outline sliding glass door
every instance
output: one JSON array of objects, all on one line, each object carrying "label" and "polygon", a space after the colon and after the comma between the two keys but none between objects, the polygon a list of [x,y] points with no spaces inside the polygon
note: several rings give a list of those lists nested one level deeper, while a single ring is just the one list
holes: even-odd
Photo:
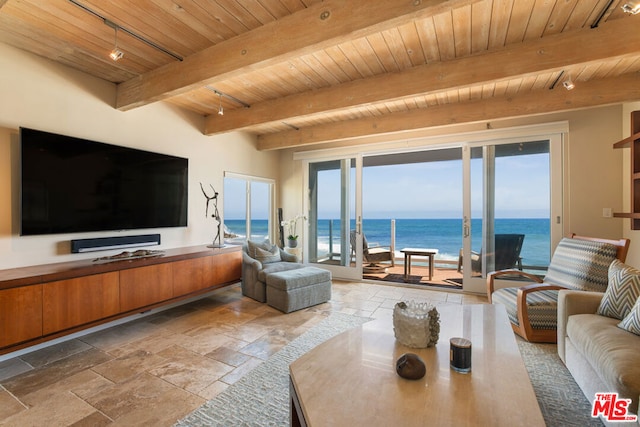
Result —
[{"label": "sliding glass door", "polygon": [[[485,294],[487,273],[502,268],[517,268],[536,274],[544,275],[554,247],[562,236],[562,131],[537,132],[531,137],[523,137],[515,130],[512,136],[487,141],[487,135],[479,135],[465,143],[452,137],[440,146],[430,145],[372,153],[355,152],[336,158],[304,158],[308,196],[306,204],[309,219],[305,260],[332,270],[335,278],[358,279],[363,278],[363,264],[370,265],[361,253],[364,238],[374,246],[389,247],[395,258],[395,268],[385,263],[383,272],[365,270],[364,278],[429,285],[462,287],[464,291]],[[416,278],[403,274],[402,248],[434,249],[436,272]],[[413,267],[426,267],[425,261],[418,257]],[[549,129],[564,129],[561,123]]]},{"label": "sliding glass door", "polygon": [[324,268],[332,271],[335,277],[356,280],[362,278],[362,255],[356,250],[361,244],[361,228],[360,197],[361,187],[359,175],[356,171],[358,166],[361,162],[360,158],[352,157],[333,160],[313,162],[308,164],[308,186],[309,222],[308,262],[320,264]]},{"label": "sliding glass door", "polygon": [[463,231],[465,239],[463,263],[464,290],[474,292],[483,292],[486,287],[486,274],[491,271],[512,268],[543,275],[550,260],[551,249],[561,236],[561,180],[559,172],[561,154],[560,149],[560,136],[537,140],[479,144],[466,146],[465,163],[469,165],[466,178],[467,188]]}]

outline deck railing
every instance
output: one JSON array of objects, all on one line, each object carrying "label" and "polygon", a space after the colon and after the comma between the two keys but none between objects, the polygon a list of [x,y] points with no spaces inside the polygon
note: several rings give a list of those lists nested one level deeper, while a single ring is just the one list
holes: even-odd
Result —
[{"label": "deck railing", "polygon": [[[334,252],[334,246],[333,242],[334,238],[333,233],[333,221],[341,221],[337,219],[329,219],[329,246],[328,253],[326,253],[322,259],[318,259],[318,262],[326,261],[330,261],[336,258],[340,258],[340,252]],[[395,252],[396,244],[396,219],[390,219],[390,249],[394,254],[396,263],[403,264],[404,260],[403,255]],[[458,261],[456,260],[440,258],[436,255],[434,259],[435,266],[442,265],[449,267],[450,266],[457,266]],[[528,270],[534,272],[545,271],[547,270],[547,266],[524,265],[521,267],[526,271]],[[419,256],[415,258],[419,261]]]}]

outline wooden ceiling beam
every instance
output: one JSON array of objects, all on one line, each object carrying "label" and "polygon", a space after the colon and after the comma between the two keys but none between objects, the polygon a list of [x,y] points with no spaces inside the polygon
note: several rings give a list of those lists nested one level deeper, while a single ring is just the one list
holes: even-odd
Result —
[{"label": "wooden ceiling beam", "polygon": [[640,100],[640,72],[615,77],[576,83],[575,90],[567,91],[561,84],[553,90],[544,89],[506,97],[499,97],[419,109],[406,112],[393,113],[379,117],[351,120],[258,136],[258,150],[282,149],[342,140],[355,139],[371,135],[394,134],[433,127],[543,114]]},{"label": "wooden ceiling beam", "polygon": [[423,65],[395,73],[389,73],[317,90],[297,94],[252,105],[250,109],[229,110],[224,116],[213,115],[206,118],[204,134],[211,135],[236,130],[240,130],[259,124],[288,121],[293,118],[325,112],[342,110],[378,102],[387,102],[419,95],[426,95],[448,90],[474,86],[545,72],[552,72],[569,66],[640,53],[640,33],[634,19],[620,19],[593,29],[589,28],[555,35],[518,44],[513,44],[499,50],[454,60]]},{"label": "wooden ceiling beam", "polygon": [[480,1],[476,0],[389,0],[381,1],[359,0],[325,0],[293,14],[213,46],[187,57],[183,61],[171,63],[119,84],[117,90],[116,109],[127,110],[178,95],[193,89],[238,76],[256,68],[271,65],[359,37],[393,28],[408,20],[420,19]]}]

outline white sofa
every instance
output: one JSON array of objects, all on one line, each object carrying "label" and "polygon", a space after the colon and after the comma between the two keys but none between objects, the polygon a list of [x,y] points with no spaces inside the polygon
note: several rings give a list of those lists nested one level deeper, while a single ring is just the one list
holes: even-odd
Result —
[{"label": "white sofa", "polygon": [[[604,293],[596,292],[561,290],[559,294],[558,305],[558,337],[557,346],[559,355],[587,398],[593,403],[596,392],[617,392],[620,398],[633,399],[629,409],[634,414],[638,414],[640,395],[640,336],[634,334],[618,327],[619,319],[603,316],[596,314]],[[606,425],[623,425],[622,423],[609,423],[603,420]],[[624,423],[624,425],[637,425],[633,423]]]}]

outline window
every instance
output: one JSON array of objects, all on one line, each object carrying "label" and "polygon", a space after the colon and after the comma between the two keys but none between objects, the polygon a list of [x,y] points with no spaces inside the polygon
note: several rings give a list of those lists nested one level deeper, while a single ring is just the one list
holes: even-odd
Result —
[{"label": "window", "polygon": [[225,241],[246,241],[248,235],[251,240],[263,240],[269,238],[272,242],[273,209],[274,187],[275,183],[273,180],[225,172],[223,200],[224,206]]}]

